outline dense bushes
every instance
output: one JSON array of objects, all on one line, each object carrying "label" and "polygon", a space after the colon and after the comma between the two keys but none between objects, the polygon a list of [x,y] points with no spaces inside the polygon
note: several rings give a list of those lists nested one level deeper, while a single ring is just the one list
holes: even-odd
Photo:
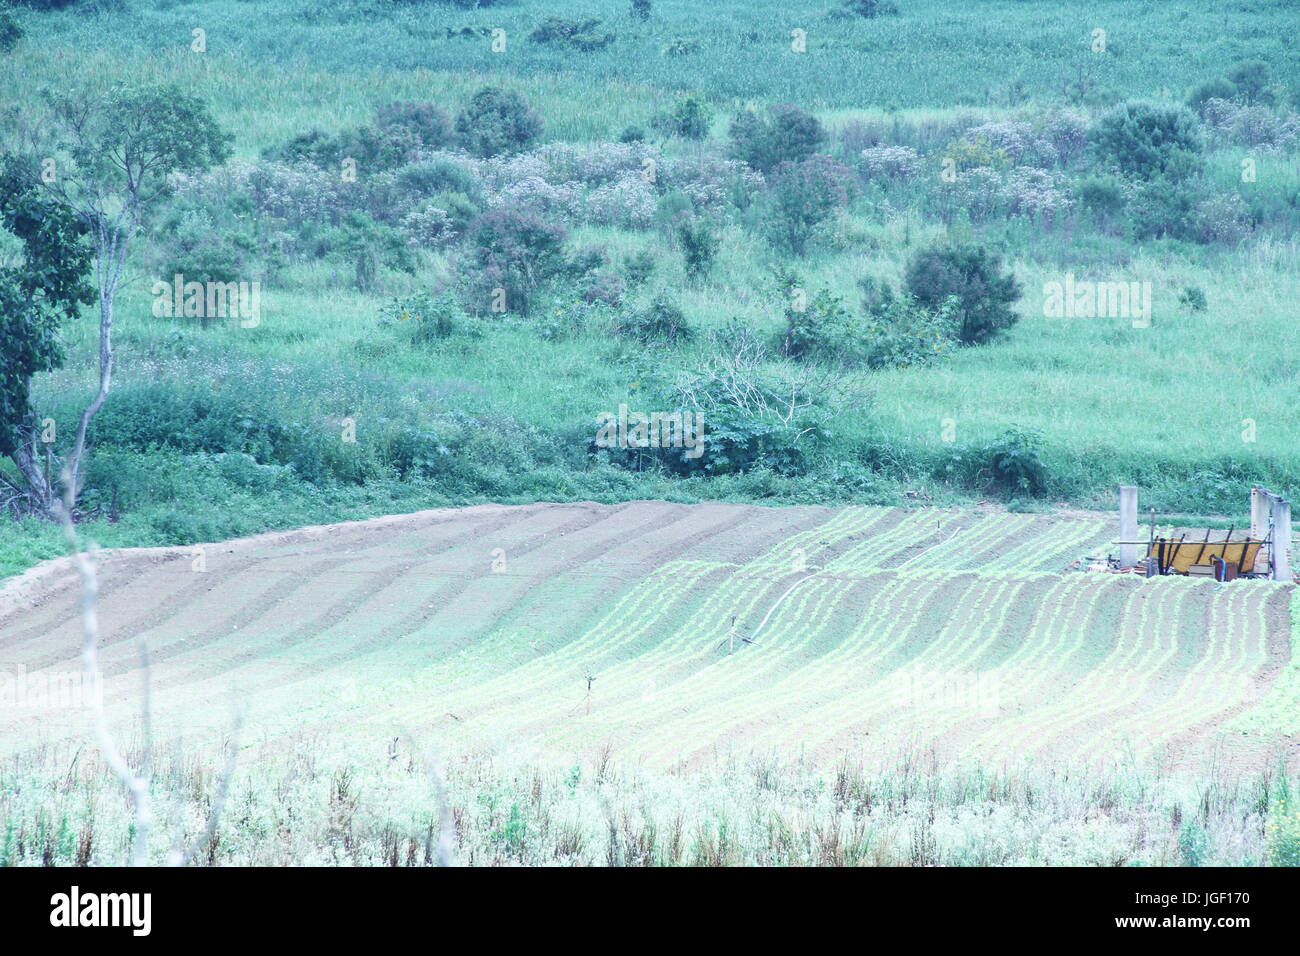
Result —
[{"label": "dense bushes", "polygon": [[503,310],[525,314],[529,311],[533,296],[542,284],[559,274],[564,267],[563,248],[567,233],[562,227],[549,223],[535,215],[502,208],[487,212],[474,223],[469,237],[470,247],[459,271],[465,283],[465,306],[473,314]]},{"label": "dense bushes", "polygon": [[743,111],[733,118],[728,129],[730,156],[764,173],[770,173],[783,163],[799,163],[813,155],[827,139],[826,132],[816,118],[793,105],[785,104],[770,107],[765,116],[749,110]]},{"label": "dense bushes", "polygon": [[1002,274],[1002,256],[980,246],[955,242],[928,247],[918,251],[908,261],[905,272],[906,289],[918,303],[933,310],[944,308],[954,297],[959,339],[963,345],[983,344],[1015,323],[1018,316],[1009,308],[1021,295],[1020,285],[1010,273]]},{"label": "dense bushes", "polygon": [[491,157],[520,151],[529,147],[541,135],[543,124],[537,112],[531,109],[523,96],[515,91],[507,91],[494,87],[485,87],[477,92],[457,117],[455,129],[461,145],[470,152],[483,157]]},{"label": "dense bushes", "polygon": [[1180,180],[1199,168],[1202,143],[1196,115],[1185,107],[1155,103],[1131,102],[1115,107],[1100,118],[1092,131],[1092,142],[1101,163],[1115,166],[1121,174],[1138,179],[1147,180],[1162,176]]},{"label": "dense bushes", "polygon": [[815,234],[831,217],[849,202],[849,170],[829,157],[817,155],[798,163],[783,162],[772,176],[764,223],[774,244],[799,256],[803,255]]}]

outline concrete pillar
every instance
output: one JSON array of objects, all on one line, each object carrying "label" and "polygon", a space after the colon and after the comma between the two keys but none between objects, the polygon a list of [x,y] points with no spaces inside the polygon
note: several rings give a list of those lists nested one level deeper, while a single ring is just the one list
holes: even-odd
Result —
[{"label": "concrete pillar", "polygon": [[1119,486],[1120,540],[1119,562],[1122,567],[1132,567],[1138,563],[1138,545],[1136,544],[1138,532],[1137,517],[1137,486]]},{"label": "concrete pillar", "polygon": [[1291,561],[1291,519],[1289,502],[1273,496],[1271,510],[1274,540],[1272,578],[1279,581],[1292,582]]},{"label": "concrete pillar", "polygon": [[1250,537],[1261,541],[1267,533],[1269,509],[1269,496],[1266,490],[1258,486],[1253,486],[1250,493]]}]

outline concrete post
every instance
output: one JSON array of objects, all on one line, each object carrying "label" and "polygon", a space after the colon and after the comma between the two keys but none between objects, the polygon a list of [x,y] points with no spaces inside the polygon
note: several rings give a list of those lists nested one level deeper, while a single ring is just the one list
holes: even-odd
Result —
[{"label": "concrete post", "polygon": [[1137,486],[1119,486],[1120,540],[1119,560],[1122,567],[1132,567],[1138,563],[1138,547],[1136,543],[1138,534],[1137,515]]},{"label": "concrete post", "polygon": [[1271,510],[1274,540],[1272,578],[1278,581],[1292,582],[1291,561],[1291,527],[1290,504],[1278,497],[1273,497]]},{"label": "concrete post", "polygon": [[1269,509],[1269,495],[1266,490],[1258,486],[1253,486],[1250,493],[1250,537],[1257,540],[1262,540],[1267,533]]}]

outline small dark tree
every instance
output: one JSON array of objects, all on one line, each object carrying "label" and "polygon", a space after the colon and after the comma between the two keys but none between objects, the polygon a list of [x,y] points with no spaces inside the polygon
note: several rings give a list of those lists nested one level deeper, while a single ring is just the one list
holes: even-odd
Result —
[{"label": "small dark tree", "polygon": [[566,233],[562,227],[545,222],[534,214],[496,208],[479,217],[470,232],[470,251],[463,261],[467,295],[466,309],[479,314],[492,311],[500,298],[505,310],[524,314],[529,311],[533,295],[543,283],[559,274],[566,266],[563,251]]},{"label": "small dark tree", "polygon": [[41,469],[36,418],[29,404],[32,376],[59,367],[64,359],[58,336],[61,320],[74,317],[79,306],[94,302],[95,292],[87,280],[93,253],[85,239],[89,227],[66,207],[40,191],[32,172],[11,156],[0,163],[0,226],[21,241],[24,253],[20,265],[0,268],[0,455],[13,459],[25,488],[0,475],[0,480],[13,494],[27,498],[34,511],[51,517],[57,498],[50,473]]},{"label": "small dark tree", "polygon": [[729,154],[763,173],[769,173],[785,162],[799,163],[811,157],[826,140],[827,134],[817,118],[790,104],[771,106],[766,116],[747,110],[735,115],[729,126]]},{"label": "small dark tree", "polygon": [[486,86],[477,92],[456,119],[455,128],[461,143],[468,151],[487,158],[524,150],[533,144],[541,134],[544,123],[520,93]]},{"label": "small dark tree", "polygon": [[951,297],[956,297],[956,319],[959,324],[959,339],[963,345],[981,344],[990,340],[999,332],[1012,326],[1018,318],[1010,307],[1021,295],[1019,283],[1009,272],[1003,275],[1001,256],[982,247],[960,243],[949,243],[918,250],[909,260],[905,272],[907,290],[916,302],[934,311],[944,308]]},{"label": "small dark tree", "polygon": [[5,54],[11,51],[23,37],[23,31],[13,15],[8,5],[4,0],[0,0],[0,54]]},{"label": "small dark tree", "polygon": [[770,236],[775,244],[801,257],[815,233],[834,213],[848,202],[849,171],[829,157],[818,155],[799,163],[785,162],[780,165],[771,178],[770,196],[765,219]]},{"label": "small dark tree", "polygon": [[1262,61],[1255,60],[1238,63],[1231,71],[1228,78],[1235,87],[1238,95],[1248,103],[1253,104],[1272,105],[1273,98],[1269,91],[1270,77],[1267,64]]},{"label": "small dark tree", "polygon": [[686,274],[694,280],[707,275],[712,268],[719,248],[719,241],[708,222],[698,217],[690,215],[684,215],[678,218],[674,228],[674,235],[682,251]]},{"label": "small dark tree", "polygon": [[1117,106],[1101,117],[1090,135],[1101,162],[1115,165],[1123,175],[1138,179],[1152,179],[1158,176],[1182,178],[1199,167],[1201,143],[1196,114],[1183,106],[1158,103],[1131,102]]},{"label": "small dark tree", "polygon": [[656,118],[655,125],[665,133],[698,142],[708,136],[711,111],[707,103],[695,96],[689,96],[671,111]]}]

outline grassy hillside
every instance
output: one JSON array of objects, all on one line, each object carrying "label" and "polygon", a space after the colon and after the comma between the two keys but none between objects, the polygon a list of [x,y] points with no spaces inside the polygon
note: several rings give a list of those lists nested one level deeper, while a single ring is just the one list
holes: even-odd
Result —
[{"label": "grassy hillside", "polygon": [[[647,498],[871,504],[1001,497],[1026,510],[1058,502],[1108,509],[1116,482],[1141,484],[1144,508],[1241,519],[1252,481],[1289,488],[1300,476],[1296,317],[1300,277],[1297,64],[1285,54],[1287,4],[1104,4],[1086,11],[1051,3],[900,4],[898,16],[845,16],[835,3],[710,6],[657,1],[644,22],[620,2],[592,3],[577,13],[534,2],[466,9],[451,3],[151,3],[140,1],[17,11],[26,37],[0,61],[0,85],[10,92],[3,144],[16,150],[44,128],[49,92],[89,82],[172,82],[202,98],[235,141],[228,168],[185,180],[136,245],[118,307],[116,383],[91,433],[96,448],[81,518],[103,544],[179,543],[454,502]],[[599,413],[663,407],[679,380],[716,359],[725,329],[738,323],[766,343],[778,341],[789,320],[788,276],[862,322],[863,283],[902,289],[908,259],[932,242],[957,236],[999,252],[1021,285],[1014,326],[988,344],[878,367],[838,369],[809,434],[746,465],[684,477],[654,462],[591,452]],[[446,201],[409,186],[412,167],[428,161],[453,165],[473,211],[528,208],[565,227],[570,270],[542,286],[530,311],[471,316],[468,224],[451,243],[413,245],[405,265],[381,249],[374,280],[360,283],[347,216],[359,210],[401,239],[408,207]],[[286,158],[285,145],[313,128],[335,137],[365,126],[385,103],[428,100],[454,116],[486,84],[520,91],[545,122],[539,142],[515,161],[473,160],[454,143],[387,170],[362,169],[357,191],[340,190],[331,169]],[[1198,85],[1252,59],[1266,65],[1268,94],[1200,115],[1203,168],[1187,188],[1180,236],[1143,232],[1145,183],[1098,185],[1110,172],[1084,141],[1112,105],[1146,97],[1173,106]],[[798,255],[773,239],[773,182],[728,162],[729,124],[739,107],[787,100],[815,114],[828,134],[819,148],[851,173],[848,198]],[[180,267],[195,269],[207,241],[234,276],[262,282],[262,318],[257,328],[154,316],[152,284]],[[60,454],[95,381],[96,321],[90,310],[67,328],[68,362],[34,381],[33,408],[57,422]],[[1150,323],[1137,329],[1127,318],[1054,318],[1044,315],[1045,288],[1066,279],[1151,283]],[[0,527],[0,574],[59,552],[58,535],[30,518]],[[396,299],[429,290],[460,296],[447,335],[423,335],[392,319]],[[993,459],[1008,428],[1030,436],[1042,473],[1030,488],[999,481]],[[626,329],[661,294],[678,306],[695,335],[675,342],[641,342]],[[673,221],[683,208],[713,232],[719,251],[709,268],[691,275]],[[529,38],[546,16],[597,17],[595,50]],[[664,172],[647,195],[602,192],[649,161]],[[703,110],[703,139],[685,138],[663,121],[694,102]],[[770,349],[761,374],[774,380],[807,372]],[[584,301],[601,282],[621,287],[609,303]],[[944,159],[965,156],[953,184],[939,175]],[[791,50],[791,29],[807,30],[806,52]],[[491,51],[494,28],[505,29],[506,51]],[[357,443],[342,443],[343,420],[355,423]],[[1243,158],[1257,164],[1252,182],[1239,176]],[[1094,52],[1093,29],[1106,29],[1104,52]],[[615,143],[632,126],[644,139]]]}]

